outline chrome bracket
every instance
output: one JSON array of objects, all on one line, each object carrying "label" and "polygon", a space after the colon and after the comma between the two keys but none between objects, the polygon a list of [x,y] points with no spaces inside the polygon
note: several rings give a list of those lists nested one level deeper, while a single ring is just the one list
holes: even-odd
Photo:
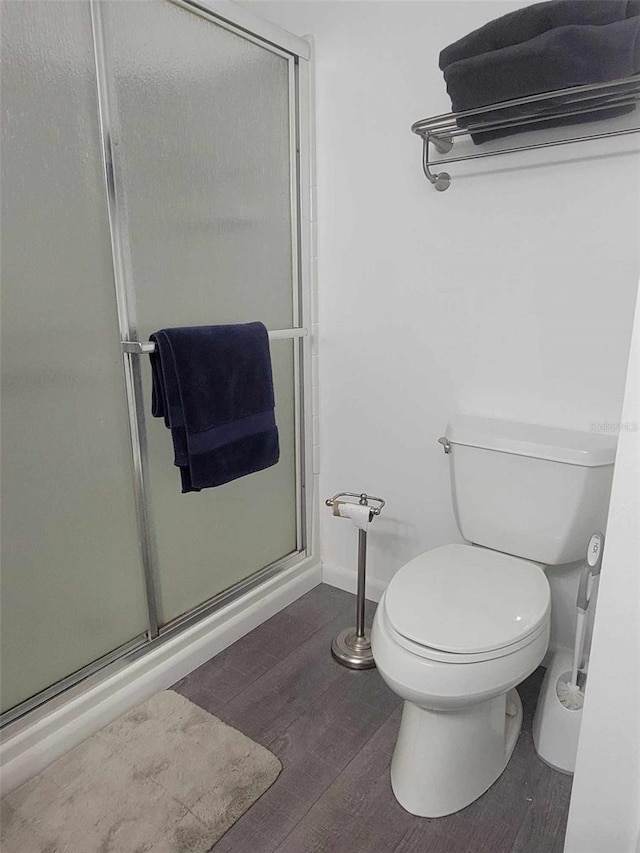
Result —
[{"label": "chrome bracket", "polygon": [[155,344],[151,342],[125,341],[121,341],[121,344],[123,353],[134,354],[147,354],[155,352]]},{"label": "chrome bracket", "polygon": [[438,443],[440,443],[443,447],[445,455],[451,453],[451,445],[449,441],[446,436],[438,438]]},{"label": "chrome bracket", "polygon": [[436,190],[442,192],[449,188],[452,180],[448,172],[442,172],[435,174],[430,170],[429,151],[429,145],[432,144],[438,153],[443,154],[447,153],[453,146],[453,140],[449,137],[437,137],[428,132],[423,136],[423,155],[422,162],[424,174],[430,183],[434,186]]}]

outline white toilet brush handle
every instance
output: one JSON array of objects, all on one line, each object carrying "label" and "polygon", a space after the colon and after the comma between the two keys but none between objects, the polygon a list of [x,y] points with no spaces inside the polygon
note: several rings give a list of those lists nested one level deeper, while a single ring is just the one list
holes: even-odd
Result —
[{"label": "white toilet brush handle", "polygon": [[571,680],[570,684],[576,686],[578,671],[583,663],[586,627],[586,616],[594,582],[600,573],[604,540],[603,533],[596,532],[591,537],[587,550],[587,564],[584,568],[580,577],[577,598],[577,624]]},{"label": "white toilet brush handle", "polygon": [[571,681],[571,685],[577,685],[577,676],[583,653],[585,636],[585,625],[586,613],[588,605],[588,594],[589,580],[591,573],[591,567],[587,565],[583,570],[580,577],[577,598],[577,621],[572,670]]},{"label": "white toilet brush handle", "polygon": [[584,646],[585,634],[585,612],[578,611],[576,632],[571,681],[571,685],[577,685],[578,670],[582,658]]}]

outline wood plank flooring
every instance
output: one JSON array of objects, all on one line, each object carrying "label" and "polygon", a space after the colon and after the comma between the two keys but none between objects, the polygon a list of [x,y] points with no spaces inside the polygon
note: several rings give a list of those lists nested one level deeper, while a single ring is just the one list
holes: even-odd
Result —
[{"label": "wood plank flooring", "polygon": [[[401,703],[374,670],[355,672],[338,665],[330,656],[330,640],[338,630],[354,623],[355,597],[323,583],[173,686],[178,692],[267,747],[282,760],[283,770],[276,782],[212,848],[212,853],[562,853],[572,779],[550,769],[537,758],[532,742],[531,723],[543,672],[539,670],[518,688],[524,705],[523,731],[507,769],[487,793],[460,813],[434,820],[418,818],[405,812],[393,797],[389,780],[389,767],[400,720]],[[368,602],[369,624],[376,606]]]}]

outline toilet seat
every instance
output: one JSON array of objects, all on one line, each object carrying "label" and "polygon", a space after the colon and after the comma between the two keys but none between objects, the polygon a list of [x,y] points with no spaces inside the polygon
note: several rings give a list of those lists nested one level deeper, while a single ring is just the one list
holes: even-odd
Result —
[{"label": "toilet seat", "polygon": [[393,640],[400,646],[418,657],[431,661],[454,664],[469,664],[486,662],[511,655],[537,641],[540,636],[548,631],[548,620],[544,620],[542,624],[535,631],[513,644],[489,651],[467,654],[446,652],[416,643],[408,639],[393,628],[386,613],[386,609],[382,616],[386,629]]},{"label": "toilet seat", "polygon": [[549,584],[543,571],[538,565],[516,557],[472,546],[455,544],[443,546],[421,554],[398,571],[388,586],[384,598],[384,609],[387,624],[396,641],[415,654],[435,660],[462,663],[486,660],[510,654],[534,641],[547,627],[550,604]]}]

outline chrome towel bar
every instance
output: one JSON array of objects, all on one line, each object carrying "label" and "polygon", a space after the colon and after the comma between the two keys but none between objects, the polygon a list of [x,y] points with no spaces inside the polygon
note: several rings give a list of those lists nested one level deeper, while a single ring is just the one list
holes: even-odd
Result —
[{"label": "chrome towel bar", "polygon": [[[155,352],[155,343],[151,342],[127,341],[121,341],[122,351],[129,354],[149,354]],[[295,339],[307,336],[308,332],[307,328],[293,328],[289,329],[268,331],[269,340]]]}]

